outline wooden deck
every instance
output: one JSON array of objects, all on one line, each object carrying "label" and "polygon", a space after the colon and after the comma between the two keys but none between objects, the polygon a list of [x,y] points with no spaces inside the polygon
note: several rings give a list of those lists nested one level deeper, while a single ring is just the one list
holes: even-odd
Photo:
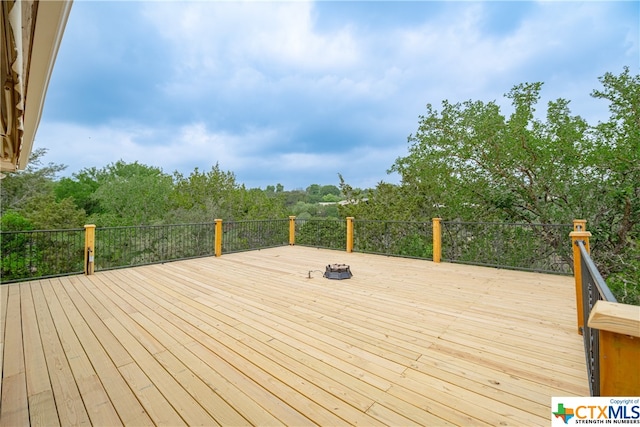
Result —
[{"label": "wooden deck", "polygon": [[[552,396],[588,396],[582,341],[576,330],[573,278],[566,277],[299,247],[286,247],[97,273],[92,276],[74,276],[1,286],[1,425],[266,425],[430,425],[549,425]],[[332,263],[348,263],[355,276],[349,280],[325,280],[319,270]]]}]

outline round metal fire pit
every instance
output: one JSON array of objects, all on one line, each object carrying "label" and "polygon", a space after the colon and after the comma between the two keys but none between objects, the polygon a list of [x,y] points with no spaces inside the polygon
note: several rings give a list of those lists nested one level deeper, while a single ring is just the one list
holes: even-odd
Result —
[{"label": "round metal fire pit", "polygon": [[344,279],[348,279],[352,277],[352,274],[348,265],[344,264],[331,264],[327,266],[325,272],[322,276],[331,279],[337,279],[339,280]]}]

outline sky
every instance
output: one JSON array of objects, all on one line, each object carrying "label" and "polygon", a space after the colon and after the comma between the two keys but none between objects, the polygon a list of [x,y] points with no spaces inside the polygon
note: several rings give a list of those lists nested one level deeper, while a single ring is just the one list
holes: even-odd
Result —
[{"label": "sky", "polygon": [[45,161],[67,165],[66,176],[90,167],[100,168],[119,160],[159,167],[166,173],[210,170],[215,165],[235,174],[237,182],[253,188],[281,183],[286,190],[305,188],[311,184],[338,185],[340,173],[352,187],[372,188],[380,181],[399,183],[399,176],[386,173],[397,158],[408,154],[407,136],[415,132],[427,104],[439,107],[443,100],[460,103],[467,100],[496,101],[505,115],[510,113],[510,102],[503,97],[517,83],[544,82],[538,112],[544,117],[548,100],[569,99],[572,112],[593,124],[609,119],[608,104],[589,95],[601,86],[598,79],[607,72],[620,74],[627,65],[633,74],[640,74],[640,2],[634,1],[467,1],[292,1],[288,2],[182,1],[74,1],[51,78],[34,148],[47,148]]}]

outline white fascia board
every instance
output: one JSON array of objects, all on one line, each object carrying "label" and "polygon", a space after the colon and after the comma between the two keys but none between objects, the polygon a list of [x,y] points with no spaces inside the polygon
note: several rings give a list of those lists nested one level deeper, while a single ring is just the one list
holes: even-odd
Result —
[{"label": "white fascia board", "polygon": [[72,5],[72,0],[66,1],[54,1],[39,1],[35,20],[33,36],[28,62],[28,76],[25,82],[26,96],[24,103],[24,118],[23,123],[24,131],[20,148],[20,155],[18,161],[18,169],[25,169],[33,147],[33,143],[43,110],[46,93],[66,24]]}]

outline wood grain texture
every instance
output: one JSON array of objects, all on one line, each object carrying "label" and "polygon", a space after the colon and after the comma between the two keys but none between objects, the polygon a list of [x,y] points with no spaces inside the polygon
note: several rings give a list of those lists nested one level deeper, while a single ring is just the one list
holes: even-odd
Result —
[{"label": "wood grain texture", "polygon": [[[60,424],[201,425],[537,425],[549,423],[551,396],[588,396],[582,339],[576,332],[573,278],[293,246],[102,272],[89,276],[74,276],[1,286],[2,406],[0,424],[41,424],[55,410]],[[347,280],[327,280],[317,271],[332,263],[349,264],[354,277]]]},{"label": "wood grain texture", "polygon": [[640,306],[636,306],[605,301],[597,301],[590,314],[587,325],[591,328],[608,331],[640,338]]}]

